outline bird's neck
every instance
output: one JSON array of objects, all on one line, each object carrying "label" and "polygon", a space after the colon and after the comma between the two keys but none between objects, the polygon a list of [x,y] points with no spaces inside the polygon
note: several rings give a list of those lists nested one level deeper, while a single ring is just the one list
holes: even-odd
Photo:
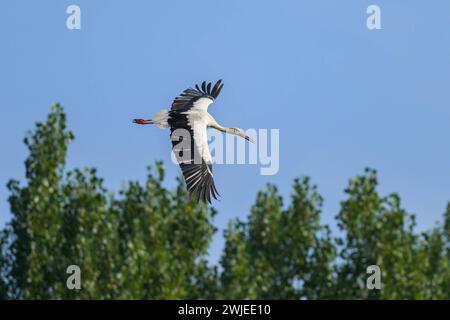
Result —
[{"label": "bird's neck", "polygon": [[225,133],[229,132],[230,129],[226,127],[224,127],[220,125],[216,122],[214,124],[213,122],[210,126],[222,132],[226,132]]}]

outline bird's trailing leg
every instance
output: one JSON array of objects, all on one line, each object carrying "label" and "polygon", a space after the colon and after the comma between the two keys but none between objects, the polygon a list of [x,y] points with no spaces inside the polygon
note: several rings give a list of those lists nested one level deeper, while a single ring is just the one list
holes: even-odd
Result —
[{"label": "bird's trailing leg", "polygon": [[153,121],[150,119],[134,119],[133,122],[134,123],[142,125],[151,124],[153,124]]}]

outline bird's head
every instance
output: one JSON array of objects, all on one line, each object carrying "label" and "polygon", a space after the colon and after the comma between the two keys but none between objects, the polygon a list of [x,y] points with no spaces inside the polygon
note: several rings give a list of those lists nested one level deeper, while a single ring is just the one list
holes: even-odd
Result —
[{"label": "bird's head", "polygon": [[235,135],[239,136],[250,142],[255,143],[255,141],[243,131],[241,129],[233,127],[232,127],[228,129],[228,132]]}]

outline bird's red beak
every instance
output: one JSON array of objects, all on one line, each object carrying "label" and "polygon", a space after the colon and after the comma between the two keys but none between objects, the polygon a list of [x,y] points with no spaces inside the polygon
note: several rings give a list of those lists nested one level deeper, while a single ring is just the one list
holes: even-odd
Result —
[{"label": "bird's red beak", "polygon": [[134,123],[142,125],[151,124],[151,120],[147,119],[149,120],[145,119],[134,119],[133,122]]},{"label": "bird's red beak", "polygon": [[250,142],[255,143],[255,141],[249,136],[243,133],[241,133],[240,136],[244,138],[246,140]]},{"label": "bird's red beak", "polygon": [[246,136],[245,139],[250,142],[255,144],[256,143],[250,136]]}]

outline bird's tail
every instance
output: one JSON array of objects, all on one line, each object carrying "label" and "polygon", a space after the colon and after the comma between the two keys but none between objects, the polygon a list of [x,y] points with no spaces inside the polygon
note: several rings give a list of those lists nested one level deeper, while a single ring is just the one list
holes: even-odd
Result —
[{"label": "bird's tail", "polygon": [[157,127],[162,129],[170,127],[168,122],[169,118],[169,111],[165,109],[162,109],[151,119],[152,123],[156,125]]},{"label": "bird's tail", "polygon": [[169,115],[169,111],[164,109],[158,112],[152,119],[134,119],[133,122],[134,123],[143,125],[148,124],[155,124],[157,127],[162,129],[170,127],[168,123]]}]

